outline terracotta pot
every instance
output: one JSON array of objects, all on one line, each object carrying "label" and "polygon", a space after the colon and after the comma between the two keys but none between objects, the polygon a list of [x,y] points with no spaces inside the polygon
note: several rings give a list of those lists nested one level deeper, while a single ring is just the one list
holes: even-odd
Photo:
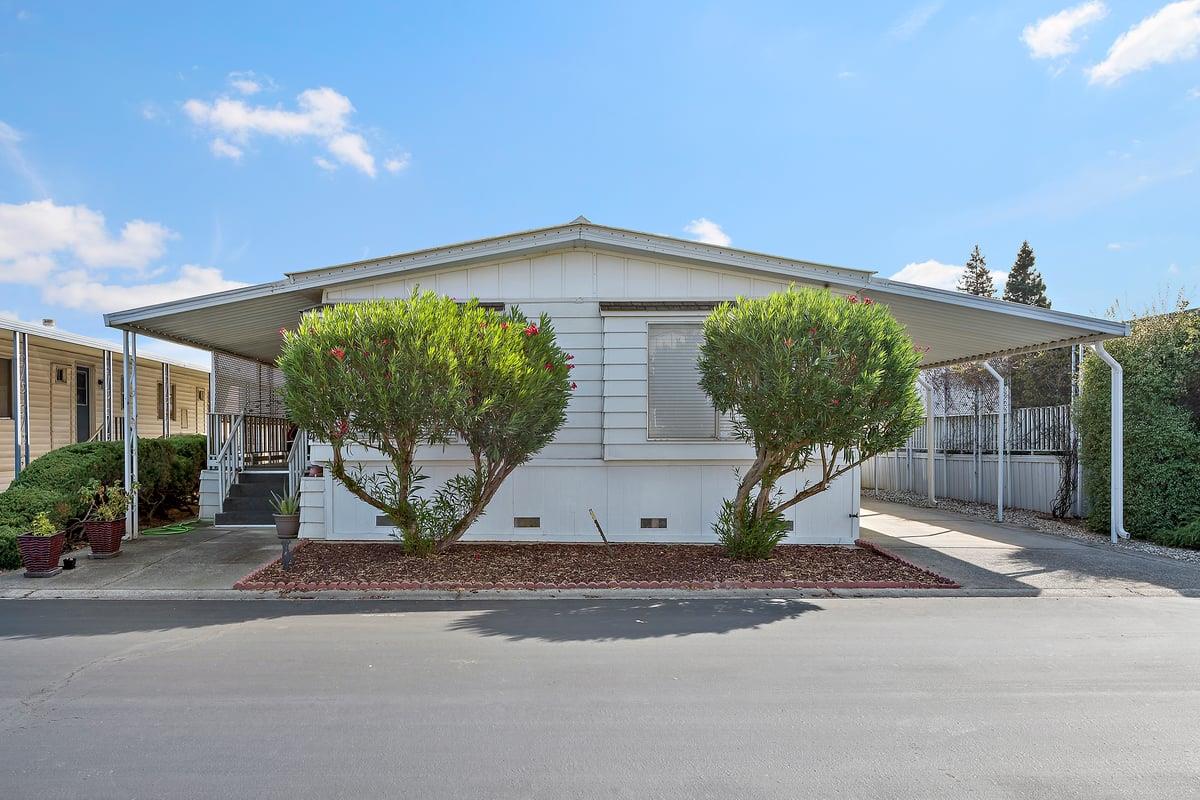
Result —
[{"label": "terracotta pot", "polygon": [[59,563],[65,540],[65,532],[58,532],[51,536],[39,536],[24,534],[18,536],[18,544],[26,577],[50,577],[62,571]]},{"label": "terracotta pot", "polygon": [[277,532],[277,538],[282,539],[292,539],[297,538],[300,524],[300,519],[299,515],[277,515],[273,515]]},{"label": "terracotta pot", "polygon": [[91,548],[91,557],[99,559],[114,557],[120,555],[120,548],[125,529],[125,517],[110,521],[100,521],[90,520],[84,522],[84,530]]}]

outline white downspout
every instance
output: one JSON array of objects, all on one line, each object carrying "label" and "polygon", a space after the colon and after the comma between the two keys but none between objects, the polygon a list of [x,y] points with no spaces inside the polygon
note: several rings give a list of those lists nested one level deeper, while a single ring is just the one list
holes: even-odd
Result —
[{"label": "white downspout", "polygon": [[926,397],[926,475],[928,500],[932,504],[936,504],[934,447],[935,441],[934,392],[933,387],[922,376],[918,375],[917,382],[924,389]]},{"label": "white downspout", "polygon": [[999,397],[997,418],[998,422],[997,443],[997,522],[1004,522],[1004,462],[1005,424],[1005,379],[986,361],[982,363],[985,368],[997,382],[999,391]]},{"label": "white downspout", "polygon": [[1130,538],[1130,533],[1124,528],[1124,474],[1123,449],[1123,368],[1106,350],[1102,341],[1094,344],[1094,352],[1109,366],[1111,373],[1111,445],[1110,468],[1110,538],[1114,544],[1121,538]]}]

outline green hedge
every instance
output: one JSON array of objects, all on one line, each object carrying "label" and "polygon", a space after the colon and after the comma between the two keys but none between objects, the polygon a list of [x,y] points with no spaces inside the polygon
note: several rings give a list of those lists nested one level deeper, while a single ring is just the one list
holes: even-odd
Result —
[{"label": "green hedge", "polygon": [[[1134,320],[1130,337],[1105,343],[1108,350],[1124,369],[1125,526],[1135,537],[1186,542],[1186,531],[1200,527],[1200,314],[1183,312]],[[1081,455],[1084,471],[1084,488],[1091,503],[1087,524],[1093,531],[1108,531],[1110,514],[1110,368],[1090,353],[1083,364],[1083,385],[1076,412],[1081,435]]]},{"label": "green hedge", "polygon": [[21,561],[16,537],[20,534],[17,529],[0,525],[0,569],[15,569],[21,566]]},{"label": "green hedge", "polygon": [[[79,488],[95,477],[105,484],[123,480],[123,446],[121,442],[87,442],[59,448],[32,461],[6,491],[0,494],[0,528],[5,526],[24,531],[38,512],[46,511],[63,525],[79,519],[86,509],[78,494]],[[154,439],[139,439],[138,455],[139,473],[139,495],[142,511],[148,513],[157,509],[183,506],[195,501],[198,490],[200,473],[206,462],[206,438],[201,434]]]}]

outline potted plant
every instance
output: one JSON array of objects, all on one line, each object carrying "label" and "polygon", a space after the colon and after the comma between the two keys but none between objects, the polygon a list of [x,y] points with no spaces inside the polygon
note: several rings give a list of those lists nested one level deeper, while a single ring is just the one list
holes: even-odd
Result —
[{"label": "potted plant", "polygon": [[271,503],[274,510],[274,518],[278,539],[292,539],[297,538],[300,524],[300,504],[298,494],[290,494],[283,497],[273,491]]},{"label": "potted plant", "polygon": [[35,517],[28,532],[18,536],[18,545],[27,578],[48,577],[59,574],[62,569],[59,563],[65,540],[65,532],[58,529],[46,512],[39,512]]},{"label": "potted plant", "polygon": [[120,555],[120,548],[125,529],[125,522],[127,511],[130,506],[130,497],[119,482],[109,485],[102,484],[94,479],[80,489],[80,495],[89,507],[84,516],[83,527],[91,549],[91,557],[96,559],[111,558]]}]

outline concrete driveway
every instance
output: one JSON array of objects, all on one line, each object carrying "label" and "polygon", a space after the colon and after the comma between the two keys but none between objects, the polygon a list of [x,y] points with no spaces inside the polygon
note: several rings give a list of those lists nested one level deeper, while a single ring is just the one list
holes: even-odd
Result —
[{"label": "concrete driveway", "polygon": [[918,508],[863,498],[860,536],[904,558],[957,581],[965,593],[977,596],[1067,595],[1084,596],[1200,596],[1200,565],[1081,541],[938,509]]}]

